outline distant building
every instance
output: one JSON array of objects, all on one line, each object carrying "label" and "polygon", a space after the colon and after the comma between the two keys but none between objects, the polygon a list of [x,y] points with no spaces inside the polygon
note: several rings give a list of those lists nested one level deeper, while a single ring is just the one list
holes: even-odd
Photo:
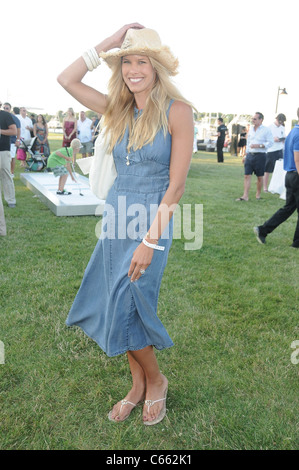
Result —
[{"label": "distant building", "polygon": [[48,122],[48,128],[50,132],[61,133],[63,133],[62,126],[61,122],[60,121],[57,117],[53,118]]}]

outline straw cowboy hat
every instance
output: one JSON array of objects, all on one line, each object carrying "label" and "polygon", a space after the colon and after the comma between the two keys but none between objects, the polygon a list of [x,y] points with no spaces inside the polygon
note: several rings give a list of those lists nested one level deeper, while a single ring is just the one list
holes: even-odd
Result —
[{"label": "straw cowboy hat", "polygon": [[109,67],[112,68],[119,62],[119,58],[129,55],[144,55],[156,59],[160,64],[164,66],[170,75],[177,75],[178,59],[173,56],[168,46],[163,46],[157,32],[151,29],[146,28],[140,29],[133,29],[128,29],[128,30],[120,49],[112,52],[102,52],[99,54],[102,59],[105,60]]}]

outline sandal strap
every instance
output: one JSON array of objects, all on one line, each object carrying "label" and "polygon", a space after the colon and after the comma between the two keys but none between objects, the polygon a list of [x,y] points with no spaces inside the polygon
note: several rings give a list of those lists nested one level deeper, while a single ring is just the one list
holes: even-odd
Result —
[{"label": "sandal strap", "polygon": [[151,401],[153,400],[145,400],[145,403],[148,407],[148,412],[151,406],[152,407],[155,403],[166,400],[166,397],[165,397],[157,400]]},{"label": "sandal strap", "polygon": [[121,400],[121,404],[120,413],[121,411],[123,406],[127,405],[128,404],[129,404],[135,407],[137,405],[129,401],[124,399],[125,400]]}]

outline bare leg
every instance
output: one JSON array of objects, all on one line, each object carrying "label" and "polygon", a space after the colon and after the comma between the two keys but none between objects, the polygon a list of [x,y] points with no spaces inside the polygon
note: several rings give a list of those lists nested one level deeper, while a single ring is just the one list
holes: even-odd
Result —
[{"label": "bare leg", "polygon": [[[150,346],[138,351],[130,351],[135,359],[142,368],[144,372],[146,381],[146,400],[150,400],[154,401],[163,398],[166,389],[168,385],[168,381],[164,375],[160,372],[157,360],[152,346]],[[148,413],[148,408],[145,404],[143,411],[143,417],[144,421],[152,421],[157,418],[163,406],[163,402],[161,401],[151,406]]]},{"label": "bare leg", "polygon": [[244,192],[242,198],[243,199],[248,200],[249,191],[251,184],[251,175],[245,175],[244,178]]},{"label": "bare leg", "polygon": [[264,191],[267,192],[268,190],[268,185],[269,177],[270,173],[266,172],[264,174]]},{"label": "bare leg", "polygon": [[263,183],[263,176],[259,176],[261,177],[257,177],[257,187],[256,198],[259,199],[261,194],[261,191]]},{"label": "bare leg", "polygon": [[68,174],[65,174],[61,176],[60,175],[59,180],[58,189],[59,191],[63,191],[64,187],[68,177]]},{"label": "bare leg", "polygon": [[[127,354],[131,372],[133,383],[132,388],[126,396],[125,399],[135,404],[143,400],[145,395],[146,381],[144,372],[142,368],[134,358],[131,352],[128,350]],[[121,400],[113,408],[111,414],[111,418],[121,422],[129,415],[133,408],[133,406],[129,404],[126,405],[121,408]]]}]

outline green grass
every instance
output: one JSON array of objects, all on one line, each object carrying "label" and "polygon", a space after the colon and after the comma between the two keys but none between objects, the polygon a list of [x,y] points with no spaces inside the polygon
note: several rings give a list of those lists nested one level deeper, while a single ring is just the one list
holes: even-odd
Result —
[{"label": "green grass", "polygon": [[[5,343],[6,363],[0,366],[0,404],[1,408],[0,449],[99,449],[103,450],[138,449],[154,450],[231,449],[298,449],[298,366],[291,363],[291,342],[299,338],[298,317],[298,251],[290,247],[295,226],[295,214],[269,237],[265,246],[258,244],[251,227],[261,223],[283,204],[277,195],[265,194],[260,202],[255,201],[254,178],[249,203],[238,203],[234,200],[243,193],[243,169],[239,158],[225,156],[225,164],[217,164],[215,153],[196,153],[193,159],[182,204],[203,204],[204,214],[203,247],[197,251],[184,251],[184,240],[174,240],[161,288],[158,312],[175,344],[173,348],[157,353],[161,369],[169,378],[168,415],[158,426],[147,427],[142,424],[141,407],[135,409],[128,420],[118,425],[109,421],[107,415],[113,404],[125,395],[130,386],[130,376],[125,355],[110,359],[81,330],[65,328],[65,319],[81,281],[84,270],[96,243],[95,229],[98,217],[55,217],[20,181],[18,168],[15,180],[17,209],[5,209],[8,235],[0,240],[1,255],[0,264],[0,339]],[[61,141],[51,139],[51,149],[59,148]]]}]

